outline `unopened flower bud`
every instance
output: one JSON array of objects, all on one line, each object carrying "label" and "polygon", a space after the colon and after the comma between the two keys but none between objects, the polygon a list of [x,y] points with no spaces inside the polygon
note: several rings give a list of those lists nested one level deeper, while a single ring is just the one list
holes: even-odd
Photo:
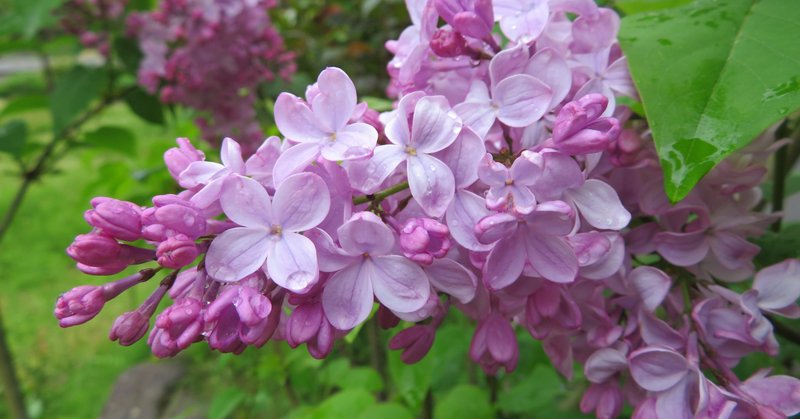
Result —
[{"label": "unopened flower bud", "polygon": [[77,287],[61,295],[57,301],[54,313],[61,327],[69,327],[85,323],[95,317],[102,309],[106,301],[101,287],[86,285]]},{"label": "unopened flower bud", "polygon": [[141,208],[133,203],[109,198],[96,198],[92,200],[93,210],[86,211],[84,218],[89,224],[118,239],[128,241],[133,241],[138,240],[141,236],[142,223],[141,222]]},{"label": "unopened flower bud", "polygon": [[172,177],[177,181],[179,181],[179,175],[184,170],[193,162],[205,160],[205,156],[203,152],[196,149],[187,138],[177,138],[178,148],[171,148],[164,153],[164,161]]},{"label": "unopened flower bud", "polygon": [[121,346],[129,346],[141,339],[147,331],[149,324],[149,317],[146,317],[138,311],[131,311],[118,316],[113,325],[109,333],[109,339],[113,341],[118,341]]},{"label": "unopened flower bud", "polygon": [[199,253],[197,246],[194,241],[183,235],[176,235],[178,236],[168,238],[167,240],[159,244],[156,253],[159,264],[167,268],[176,269],[183,267],[191,263],[195,260]]},{"label": "unopened flower bud", "polygon": [[394,336],[389,343],[389,348],[393,350],[403,350],[400,357],[403,362],[407,364],[413,364],[420,361],[429,351],[433,344],[435,336],[435,328],[429,325],[416,325],[403,330]]},{"label": "unopened flower bud", "polygon": [[449,230],[447,226],[437,221],[427,218],[411,218],[406,223],[401,230],[399,239],[400,247],[406,257],[421,264],[429,265],[433,262],[434,258],[441,258],[445,256],[451,247],[451,242],[449,236]]},{"label": "unopened flower bud", "polygon": [[467,43],[463,36],[458,32],[451,29],[441,28],[434,33],[430,43],[430,48],[437,56],[445,58],[452,58],[464,55],[467,49]]},{"label": "unopened flower bud", "polygon": [[123,247],[112,237],[102,234],[86,234],[78,235],[73,242],[67,249],[67,254],[76,261],[82,264],[93,266],[102,266],[111,264],[119,259],[123,251]]}]

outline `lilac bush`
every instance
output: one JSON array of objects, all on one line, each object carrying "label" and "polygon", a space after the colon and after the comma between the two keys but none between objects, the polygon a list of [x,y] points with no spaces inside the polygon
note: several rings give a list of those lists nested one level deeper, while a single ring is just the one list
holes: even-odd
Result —
[{"label": "lilac bush", "polygon": [[[239,143],[227,137],[222,143],[221,164],[210,162],[184,138],[164,154],[166,166],[183,190],[179,194],[156,196],[147,208],[109,198],[96,198],[85,217],[93,231],[78,237],[67,252],[88,275],[111,275],[143,262],[159,265],[99,287],[83,286],[63,294],[55,314],[63,327],[84,323],[101,311],[104,302],[162,270],[170,272],[138,310],[120,316],[110,334],[124,346],[141,339],[159,301],[168,294],[174,303],[156,317],[147,342],[157,357],[169,357],[200,341],[221,352],[239,353],[249,346],[260,347],[271,339],[306,346],[314,358],[330,355],[334,342],[375,314],[383,326],[411,325],[398,332],[388,344],[409,364],[424,358],[449,310],[459,310],[477,322],[469,355],[488,374],[515,370],[520,353],[514,328],[523,328],[541,343],[556,369],[570,379],[577,361],[589,382],[579,407],[602,418],[617,416],[628,402],[637,418],[782,417],[800,413],[800,380],[763,371],[741,379],[731,369],[751,352],[778,353],[771,316],[800,318],[800,261],[792,259],[756,271],[753,259],[760,249],[750,241],[778,217],[756,211],[768,156],[783,144],[761,139],[716,167],[686,199],[672,205],[664,194],[662,174],[647,125],[621,103],[637,96],[616,38],[620,18],[591,1],[408,0],[412,25],[386,47],[395,55],[388,66],[396,109],[380,114],[358,101],[355,87],[343,70],[327,67],[302,98],[284,92],[276,99],[275,120],[283,138],[270,137],[245,161]],[[164,65],[157,41],[141,77],[165,78],[160,72],[195,54],[214,58],[226,44],[225,32],[202,34],[187,37]],[[219,62],[178,71],[187,84],[171,86],[175,97],[191,97],[191,80],[223,65]],[[142,22],[141,36],[172,21],[158,11],[151,22]],[[227,83],[243,83],[262,68],[255,64]],[[226,107],[227,97],[195,91],[211,104]],[[208,16],[190,16],[205,24],[231,12],[212,9]],[[240,96],[236,107],[252,104]]]},{"label": "lilac bush", "polygon": [[204,113],[198,120],[205,140],[218,145],[221,137],[228,135],[236,137],[250,155],[263,140],[263,132],[256,117],[257,88],[260,84],[279,79],[288,80],[295,71],[294,54],[286,50],[281,36],[272,25],[267,11],[277,5],[275,0],[170,0],[161,1],[156,11],[131,14],[127,21],[129,34],[137,39],[144,56],[138,71],[139,83],[151,93],[157,93],[162,101],[191,107]]}]

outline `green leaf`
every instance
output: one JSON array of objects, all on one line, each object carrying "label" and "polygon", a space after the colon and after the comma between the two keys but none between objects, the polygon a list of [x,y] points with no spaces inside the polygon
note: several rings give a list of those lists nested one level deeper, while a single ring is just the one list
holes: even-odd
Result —
[{"label": "green leaf", "polygon": [[74,118],[85,110],[94,98],[100,94],[107,81],[104,72],[99,69],[94,69],[80,66],[76,66],[58,78],[53,92],[51,96],[50,105],[54,123],[54,131],[58,132],[69,124]]},{"label": "green leaf", "polygon": [[337,393],[323,402],[310,414],[304,417],[312,419],[350,419],[363,412],[372,405],[376,403],[374,396],[362,389],[347,390]]},{"label": "green leaf", "polygon": [[[788,197],[800,192],[800,173],[795,173],[787,176],[785,183],[784,196],[788,198]],[[773,182],[774,181],[770,180],[762,183],[761,187],[763,194],[763,199],[768,202],[772,201]]]},{"label": "green leaf", "polygon": [[163,108],[161,104],[155,96],[151,95],[142,89],[136,88],[125,95],[125,101],[129,107],[136,115],[149,122],[160,125],[165,123]]},{"label": "green leaf", "polygon": [[387,355],[389,367],[389,373],[393,387],[406,404],[414,410],[417,410],[423,403],[428,391],[431,387],[433,376],[433,370],[430,357],[423,358],[420,362],[410,365],[403,363],[400,359],[401,351],[390,351]]},{"label": "green leaf", "polygon": [[211,402],[208,412],[208,419],[224,419],[230,416],[233,412],[245,399],[245,394],[240,390],[236,388],[228,388],[215,395]]},{"label": "green leaf", "polygon": [[521,414],[526,413],[541,413],[545,410],[556,412],[556,401],[563,396],[565,390],[561,380],[552,366],[539,364],[520,382],[506,391],[500,392],[497,403],[497,407],[505,412]]},{"label": "green leaf", "polygon": [[370,97],[369,96],[361,98],[366,102],[370,108],[379,112],[391,111],[393,108],[392,101],[383,98],[375,97]]},{"label": "green leaf", "polygon": [[756,268],[761,268],[775,264],[789,258],[800,258],[800,224],[792,224],[790,225],[784,225],[779,232],[768,231],[762,236],[752,241],[762,249],[755,258]]},{"label": "green leaf", "polygon": [[461,385],[456,387],[437,403],[434,410],[434,419],[460,419],[469,418],[473,419],[488,418],[494,418],[494,413],[487,393],[479,388],[471,385]]},{"label": "green leaf", "polygon": [[373,405],[364,410],[358,418],[361,419],[373,419],[377,418],[384,419],[413,419],[414,417],[408,409],[402,405],[397,403],[383,403],[379,404]]},{"label": "green leaf", "polygon": [[130,156],[136,155],[136,141],[134,133],[126,128],[115,126],[103,126],[93,131],[86,133],[83,138],[83,143],[95,147],[113,151]]},{"label": "green leaf", "polygon": [[626,14],[632,14],[655,11],[682,6],[691,2],[693,0],[618,0],[613,4]]},{"label": "green leaf", "polygon": [[3,117],[33,110],[47,108],[49,103],[47,96],[36,94],[29,95],[24,95],[16,97],[9,101],[0,113],[0,116]]},{"label": "green leaf", "polygon": [[27,139],[27,126],[25,122],[21,120],[13,120],[1,126],[0,127],[0,152],[5,152],[17,158],[21,156],[23,148]]},{"label": "green leaf", "polygon": [[42,27],[55,22],[56,18],[52,11],[61,3],[61,0],[38,0],[34,1],[26,0],[14,0],[11,2],[12,12],[8,21],[3,22],[5,27],[0,31],[0,33],[16,32],[20,34],[27,40],[32,39]]},{"label": "green leaf", "polygon": [[137,43],[131,39],[123,37],[118,37],[113,40],[113,50],[128,71],[133,74],[137,73],[141,59],[142,59],[143,55]]},{"label": "green leaf", "polygon": [[747,144],[767,127],[800,107],[800,41],[800,9],[793,0],[699,0],[691,5],[659,12],[628,16],[623,21],[619,39],[628,60],[633,78],[639,90],[663,167],[666,193],[673,202],[682,199],[713,166],[731,153]]}]

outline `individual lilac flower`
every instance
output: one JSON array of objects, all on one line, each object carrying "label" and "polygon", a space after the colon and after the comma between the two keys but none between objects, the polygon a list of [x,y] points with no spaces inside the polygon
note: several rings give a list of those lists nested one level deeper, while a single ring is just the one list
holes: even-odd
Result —
[{"label": "individual lilac flower", "polygon": [[175,141],[179,144],[177,148],[174,147],[167,150],[164,154],[164,161],[170,174],[176,181],[180,181],[180,175],[191,163],[205,160],[205,156],[203,152],[195,148],[191,143],[188,138],[179,138]]},{"label": "individual lilac flower", "polygon": [[128,241],[133,241],[138,240],[141,236],[142,223],[141,222],[141,207],[129,202],[103,197],[98,197],[91,200],[93,209],[85,212],[84,217],[87,223],[103,231],[107,234],[118,239]]},{"label": "individual lilac flower", "polygon": [[442,161],[430,155],[446,148],[456,140],[462,128],[461,120],[450,108],[445,98],[440,96],[424,96],[420,93],[403,96],[392,118],[386,125],[385,132],[388,139],[392,144],[375,147],[374,156],[367,162],[353,167],[349,172],[354,186],[367,192],[372,191],[386,179],[405,160],[411,194],[427,214],[433,217],[439,217],[443,215],[454,195],[455,189],[453,173]]},{"label": "individual lilac flower", "polygon": [[148,342],[154,354],[159,357],[168,357],[173,356],[201,338],[204,325],[203,320],[203,304],[194,297],[184,297],[178,299],[158,316],[153,329],[149,337]]},{"label": "individual lilac flower", "polygon": [[337,231],[341,248],[335,246],[330,236],[320,230],[312,231],[313,237],[319,251],[320,269],[326,272],[335,272],[325,285],[322,296],[322,301],[326,316],[334,327],[340,330],[349,330],[365,320],[371,312],[374,298],[394,312],[407,313],[420,309],[428,300],[430,293],[430,285],[424,272],[419,266],[402,256],[390,254],[395,243],[394,233],[375,214],[367,212],[361,212],[356,214]]},{"label": "individual lilac flower", "polygon": [[530,125],[540,119],[549,109],[553,96],[552,89],[540,80],[527,74],[514,74],[499,80],[492,79],[490,87],[480,80],[473,80],[472,84],[465,100],[453,108],[463,120],[465,124],[472,128],[479,136],[485,137],[496,120],[510,127],[524,127]]},{"label": "individual lilac flower", "polygon": [[308,104],[290,93],[282,93],[275,102],[275,120],[278,128],[288,139],[300,143],[285,151],[276,161],[273,173],[277,184],[286,177],[303,169],[319,156],[328,161],[344,161],[369,157],[377,142],[378,132],[370,125],[362,122],[350,123],[350,119],[356,109],[357,99],[355,87],[349,77],[340,69],[331,66],[320,73],[317,83],[318,92]]},{"label": "individual lilac flower", "polygon": [[609,382],[602,384],[591,384],[585,392],[580,402],[580,409],[584,414],[588,414],[594,411],[597,419],[612,419],[617,417],[621,411],[623,406],[623,392],[615,382]]},{"label": "individual lilac flower", "polygon": [[211,208],[218,200],[223,183],[231,175],[245,175],[245,163],[242,157],[241,146],[234,140],[226,137],[222,143],[220,154],[222,163],[199,161],[191,163],[179,176],[179,184],[183,187],[189,189],[202,186],[201,190],[191,198],[191,202],[201,209]]},{"label": "individual lilac flower", "polygon": [[553,282],[566,283],[574,281],[578,270],[578,262],[574,251],[564,238],[573,229],[575,213],[570,206],[560,200],[540,203],[531,214],[521,217],[506,213],[500,213],[483,218],[474,228],[479,240],[484,243],[495,243],[483,267],[483,279],[488,288],[496,290],[510,285],[516,281],[527,264],[540,276]]},{"label": "individual lilac flower", "polygon": [[609,105],[604,113],[605,117],[611,115],[616,108],[616,96],[621,96],[633,98],[638,98],[638,94],[632,81],[628,68],[627,59],[618,52],[618,46],[593,51],[587,54],[576,54],[572,55],[581,63],[574,71],[575,78],[585,81],[575,94],[576,99],[589,94],[601,94],[608,99]]},{"label": "individual lilac flower", "polygon": [[510,323],[498,313],[493,312],[479,322],[470,346],[470,356],[472,360],[480,364],[486,373],[494,376],[501,366],[508,372],[512,372],[516,367],[519,355],[518,342]]},{"label": "individual lilac flower", "polygon": [[537,339],[544,339],[554,332],[561,332],[575,330],[581,326],[582,320],[581,312],[576,302],[568,292],[565,286],[547,281],[543,281],[538,289],[528,296],[525,308],[525,326],[533,337]]},{"label": "individual lilac flower", "polygon": [[478,173],[481,181],[489,186],[489,190],[486,196],[486,204],[489,209],[500,211],[512,211],[518,214],[529,214],[534,210],[536,203],[534,195],[530,188],[540,177],[542,169],[539,155],[526,150],[515,160],[510,169],[498,162],[494,161],[491,154],[485,155],[478,169]]},{"label": "individual lilac flower", "polygon": [[792,417],[800,413],[800,381],[795,377],[782,375],[774,376],[767,376],[769,370],[762,370],[753,375],[740,385],[739,389],[748,396],[746,403],[754,406],[761,417],[779,417],[783,415],[787,417]]},{"label": "individual lilac flower", "polygon": [[757,292],[755,300],[758,307],[762,310],[790,318],[800,318],[800,308],[797,304],[797,300],[800,296],[800,259],[788,259],[780,263],[761,269],[756,275],[751,288]]},{"label": "individual lilac flower", "polygon": [[265,270],[273,281],[282,287],[295,292],[304,292],[317,281],[319,274],[315,247],[311,241],[299,233],[317,226],[327,215],[330,205],[330,197],[327,186],[319,176],[311,173],[300,173],[289,177],[278,186],[274,198],[270,198],[263,186],[254,180],[240,176],[232,177],[224,183],[221,193],[221,203],[226,216],[241,226],[227,230],[212,241],[206,259],[206,269],[214,279],[224,282],[238,281],[262,268],[266,264]]},{"label": "individual lilac flower", "polygon": [[274,189],[275,185],[273,178],[274,167],[278,159],[282,152],[282,146],[280,138],[276,136],[270,136],[262,144],[253,155],[248,158],[245,163],[245,171],[247,175],[258,181],[266,187]]},{"label": "individual lilac flower", "polygon": [[207,339],[210,347],[221,351],[238,353],[243,349],[243,345],[252,345],[258,347],[264,345],[274,333],[279,315],[279,310],[273,308],[272,303],[269,298],[250,285],[226,285],[215,300],[206,308],[203,320],[208,330]]},{"label": "individual lilac flower", "polygon": [[432,264],[435,258],[441,258],[445,256],[450,249],[451,245],[449,237],[449,230],[446,225],[429,218],[410,218],[400,230],[399,235],[399,242],[400,248],[405,256],[414,261],[423,265],[428,265]]}]

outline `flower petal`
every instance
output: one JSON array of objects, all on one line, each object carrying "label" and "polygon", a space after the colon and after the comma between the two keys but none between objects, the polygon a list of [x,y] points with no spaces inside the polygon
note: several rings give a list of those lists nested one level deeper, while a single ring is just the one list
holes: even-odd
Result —
[{"label": "flower petal", "polygon": [[314,244],[317,250],[317,256],[319,265],[319,269],[323,272],[335,272],[354,262],[354,256],[349,255],[343,250],[337,247],[330,235],[319,227],[306,232],[305,236],[309,238]]},{"label": "flower petal", "polygon": [[485,147],[483,141],[473,130],[468,127],[464,127],[453,144],[441,151],[436,153],[434,156],[446,164],[451,170],[454,176],[456,188],[466,188],[478,179],[477,173],[479,164],[485,152]]},{"label": "flower petal", "polygon": [[273,181],[276,186],[283,182],[287,177],[303,170],[319,156],[319,145],[310,143],[301,143],[290,147],[283,152],[278,158],[273,169]]},{"label": "flower petal", "polygon": [[257,271],[263,264],[274,242],[265,230],[241,227],[227,230],[213,240],[208,251],[205,264],[206,270],[212,278],[218,281],[225,282],[237,281]]},{"label": "flower petal", "polygon": [[629,362],[630,372],[633,378],[639,386],[648,391],[661,392],[669,389],[677,384],[689,373],[690,369],[688,362],[683,356],[669,349],[656,347],[647,347],[639,350],[632,353],[629,358]]},{"label": "flower petal", "polygon": [[277,127],[284,136],[291,140],[302,143],[316,143],[326,140],[324,139],[334,131],[325,132],[317,121],[317,117],[303,100],[289,93],[284,92],[279,95],[275,103],[274,112],[275,122]]},{"label": "flower petal", "polygon": [[219,163],[203,161],[196,161],[189,164],[179,175],[179,184],[185,188],[192,188],[201,185],[206,185],[219,173],[225,170],[225,167]]},{"label": "flower petal", "polygon": [[345,72],[338,68],[334,67],[329,67],[321,72],[317,80],[317,84],[319,92],[314,98],[312,102],[312,109],[314,114],[325,127],[332,132],[337,132],[344,126],[350,118],[356,106],[357,98],[356,90],[354,84]]},{"label": "flower petal", "polygon": [[271,200],[267,192],[261,184],[252,179],[236,175],[233,175],[224,180],[220,194],[220,203],[225,213],[229,219],[237,224],[248,227],[259,227],[268,230],[275,221],[273,213]]},{"label": "flower petal", "polygon": [[582,216],[593,226],[599,229],[621,230],[630,223],[631,215],[623,206],[616,192],[611,186],[604,182],[596,179],[587,179],[581,187],[568,191],[569,195],[573,200],[580,211]]},{"label": "flower petal", "polygon": [[544,278],[554,282],[563,283],[573,282],[577,276],[578,268],[578,264],[577,257],[572,248],[563,238],[541,234],[537,234],[534,230],[526,234],[525,247],[527,255],[527,260],[536,271]]},{"label": "flower petal", "polygon": [[322,178],[318,175],[306,172],[292,175],[288,177],[278,186],[273,199],[273,212],[275,220],[279,223],[283,230],[296,232],[311,229],[324,220],[330,208],[330,194],[327,186]]},{"label": "flower petal", "polygon": [[424,154],[408,157],[408,178],[411,194],[427,214],[433,217],[441,217],[447,209],[454,196],[455,190],[455,182],[452,172],[443,162],[431,156]]},{"label": "flower petal", "polygon": [[469,303],[475,296],[477,285],[477,278],[474,273],[454,260],[445,258],[434,260],[433,264],[427,267],[423,268],[434,288],[450,295],[463,304]]},{"label": "flower petal", "polygon": [[296,293],[302,293],[306,291],[317,282],[319,275],[315,245],[309,239],[299,234],[284,232],[271,250],[267,259],[267,270],[272,280],[281,287]]},{"label": "flower petal", "polygon": [[450,107],[446,99],[442,96],[427,96],[419,99],[414,110],[414,116],[411,129],[410,145],[422,153],[433,153],[449,146],[456,139],[462,128],[462,121]]},{"label": "flower petal", "polygon": [[430,285],[424,272],[418,265],[399,255],[389,255],[372,258],[368,263],[373,264],[372,282],[375,295],[378,300],[390,310],[407,313],[420,309],[428,300],[430,293]]},{"label": "flower petal", "polygon": [[789,259],[780,263],[770,266],[759,271],[756,275],[753,284],[753,289],[758,290],[758,307],[770,310],[778,310],[795,304],[800,294],[800,260],[796,259]]},{"label": "flower petal", "polygon": [[233,173],[242,174],[244,173],[244,161],[243,161],[241,148],[240,144],[227,136],[222,142],[220,154],[221,160],[224,166]]},{"label": "flower petal", "polygon": [[371,279],[372,269],[371,265],[361,262],[357,262],[336,273],[326,282],[322,295],[322,303],[326,317],[333,327],[340,330],[349,330],[366,320],[373,306],[373,288]]},{"label": "flower petal", "polygon": [[655,239],[658,253],[670,262],[678,266],[691,266],[697,264],[705,258],[709,250],[709,245],[703,230],[691,233],[684,233],[662,232],[656,234]]},{"label": "flower petal", "polygon": [[617,373],[626,370],[628,365],[628,361],[625,354],[613,348],[603,348],[594,352],[586,361],[584,368],[586,378],[592,383],[601,384],[607,381]]},{"label": "flower petal", "polygon": [[534,77],[524,74],[518,74],[507,78],[499,82],[492,92],[494,101],[498,104],[499,108],[497,118],[506,125],[513,127],[525,127],[541,119],[548,110],[553,96],[550,87]]},{"label": "flower petal", "polygon": [[336,138],[323,142],[320,149],[322,157],[329,161],[341,161],[358,159],[370,156],[377,142],[378,134],[375,128],[365,123],[356,123],[345,126],[336,132]]},{"label": "flower petal", "polygon": [[450,230],[451,234],[458,244],[470,250],[478,252],[490,250],[491,246],[480,242],[476,236],[474,229],[479,220],[491,214],[486,208],[485,200],[474,193],[464,190],[457,190],[453,200],[446,212],[446,222]]},{"label": "flower petal", "polygon": [[645,307],[648,311],[652,312],[659,306],[666,296],[671,286],[672,282],[669,276],[659,269],[647,266],[641,266],[631,271],[628,277],[628,279]]},{"label": "flower petal", "polygon": [[565,59],[555,50],[551,48],[542,48],[530,59],[524,72],[533,76],[540,80],[550,87],[552,91],[552,98],[550,103],[550,107],[557,105],[567,96],[572,85],[571,71]]},{"label": "flower petal", "polygon": [[497,243],[489,254],[483,267],[483,279],[485,286],[491,290],[498,290],[513,284],[519,277],[522,273],[525,262],[525,257],[523,243],[524,238],[518,233],[501,240]]},{"label": "flower petal", "polygon": [[364,193],[374,193],[378,188],[395,170],[399,164],[405,160],[408,156],[402,146],[391,144],[389,145],[382,145],[375,148],[373,156],[368,160],[350,162],[347,166],[348,175],[352,187]]},{"label": "flower petal", "polygon": [[368,253],[375,256],[384,255],[390,252],[394,246],[395,238],[391,229],[376,215],[370,212],[361,212],[353,215],[350,220],[340,227],[337,231],[340,243],[345,251],[353,256]]}]

